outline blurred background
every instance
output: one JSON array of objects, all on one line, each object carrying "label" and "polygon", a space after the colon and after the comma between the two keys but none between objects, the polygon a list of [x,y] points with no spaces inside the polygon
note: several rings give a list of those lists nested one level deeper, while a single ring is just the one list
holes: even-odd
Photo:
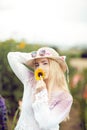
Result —
[{"label": "blurred background", "polygon": [[5,100],[7,109],[7,118],[8,130],[13,130],[19,116],[20,112],[21,101],[23,92],[23,87],[21,83],[16,76],[15,76],[10,67],[7,60],[7,53],[10,51],[14,51],[29,52],[33,50],[37,50],[40,47],[44,46],[48,46],[52,47],[56,50],[62,55],[66,55],[67,56],[66,60],[69,67],[69,88],[71,93],[73,97],[73,103],[72,108],[70,112],[70,120],[66,122],[63,122],[59,125],[61,125],[60,130],[87,130],[87,1],[85,0],[60,0],[62,1],[56,0],[20,0],[0,0],[0,95],[2,95]]}]

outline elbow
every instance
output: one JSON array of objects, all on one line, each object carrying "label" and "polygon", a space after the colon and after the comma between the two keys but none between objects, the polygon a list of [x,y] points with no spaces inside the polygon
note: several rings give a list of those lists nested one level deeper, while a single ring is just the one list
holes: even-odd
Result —
[{"label": "elbow", "polygon": [[42,129],[46,129],[46,122],[45,124],[44,119],[37,117],[39,118],[35,118],[41,130]]},{"label": "elbow", "polygon": [[70,111],[72,106],[73,100],[73,98],[71,94],[66,100],[65,111],[66,116],[68,114],[69,114]]},{"label": "elbow", "polygon": [[15,52],[9,52],[7,55],[7,59],[10,65],[12,66],[13,63],[16,62],[16,58],[17,59],[15,55]]},{"label": "elbow", "polygon": [[67,101],[66,114],[69,114],[73,103],[73,98],[71,94]]},{"label": "elbow", "polygon": [[10,60],[13,56],[13,52],[9,52],[7,55],[7,59]]},{"label": "elbow", "polygon": [[38,125],[40,128],[41,129],[47,129],[48,127],[48,120],[47,119],[43,117],[43,118],[39,115],[36,113],[35,115],[35,119],[38,124]]},{"label": "elbow", "polygon": [[40,130],[41,129],[48,129],[49,127],[47,124],[46,126],[47,122],[46,123],[42,122],[44,123],[39,123]]},{"label": "elbow", "polygon": [[73,100],[73,98],[71,94],[69,100],[69,101],[72,106]]},{"label": "elbow", "polygon": [[17,59],[19,52],[9,52],[7,55],[8,62],[9,61],[15,61]]},{"label": "elbow", "polygon": [[43,119],[41,123],[40,121],[39,124],[40,129],[48,129],[53,128],[59,123],[51,119],[46,120],[48,119]]},{"label": "elbow", "polygon": [[66,101],[67,102],[65,108],[66,108],[66,112],[69,114],[70,111],[72,106],[73,100],[73,98],[71,94]]}]

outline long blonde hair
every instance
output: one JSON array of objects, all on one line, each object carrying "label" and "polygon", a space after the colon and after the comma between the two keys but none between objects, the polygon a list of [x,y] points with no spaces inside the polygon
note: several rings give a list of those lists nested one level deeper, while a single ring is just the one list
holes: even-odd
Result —
[{"label": "long blonde hair", "polygon": [[[49,59],[50,66],[50,70],[49,79],[48,78],[49,82],[52,82],[50,83],[56,85],[60,88],[58,89],[61,89],[65,91],[70,93],[66,79],[65,75],[62,69],[58,63],[56,61]],[[69,115],[63,120],[65,121],[69,120]],[[49,87],[50,87],[50,86],[49,85]]]},{"label": "long blonde hair", "polygon": [[69,92],[68,84],[67,83],[65,75],[60,65],[54,60],[49,59],[50,68],[49,81],[49,82],[53,83],[52,82],[58,86],[59,88],[60,89],[61,89],[65,90]]}]

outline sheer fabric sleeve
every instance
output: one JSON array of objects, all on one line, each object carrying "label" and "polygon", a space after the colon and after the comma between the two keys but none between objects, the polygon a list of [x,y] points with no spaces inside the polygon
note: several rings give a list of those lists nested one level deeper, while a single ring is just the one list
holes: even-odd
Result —
[{"label": "sheer fabric sleeve", "polygon": [[30,53],[15,52],[9,52],[7,56],[8,60],[9,63],[11,68],[12,68],[13,71],[19,79],[23,84],[32,77],[33,73],[30,69],[29,71],[29,67],[28,69],[25,65],[30,58],[31,60],[31,56]]},{"label": "sheer fabric sleeve", "polygon": [[55,101],[52,108],[49,107],[48,99],[48,95],[46,90],[43,90],[43,92],[41,92],[37,95],[36,96],[36,100],[32,105],[34,112],[35,118],[38,123],[40,127],[40,128],[47,129],[53,128],[64,120],[69,113],[71,108],[72,102],[72,97],[71,95],[66,93],[62,93],[61,97],[63,98],[59,97],[56,102]]}]

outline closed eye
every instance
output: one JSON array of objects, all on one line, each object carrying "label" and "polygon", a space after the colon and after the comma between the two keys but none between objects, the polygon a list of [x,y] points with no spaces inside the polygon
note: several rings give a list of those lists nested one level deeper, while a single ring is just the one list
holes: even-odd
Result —
[{"label": "closed eye", "polygon": [[49,63],[45,62],[42,64],[46,65]]}]

